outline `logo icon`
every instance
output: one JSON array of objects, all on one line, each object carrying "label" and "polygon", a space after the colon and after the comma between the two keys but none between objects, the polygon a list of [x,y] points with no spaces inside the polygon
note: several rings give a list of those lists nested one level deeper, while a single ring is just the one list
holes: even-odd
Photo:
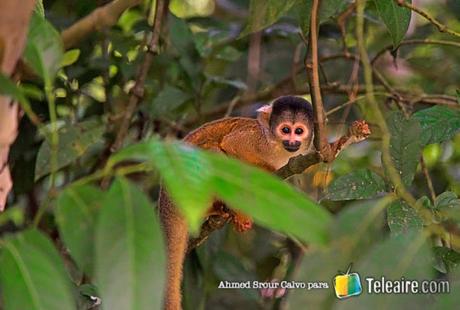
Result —
[{"label": "logo icon", "polygon": [[334,277],[334,283],[335,293],[338,299],[344,299],[349,297],[360,295],[362,291],[362,285],[361,287],[360,277],[358,273],[350,273],[352,267],[351,263],[346,273],[344,274],[339,274]]}]

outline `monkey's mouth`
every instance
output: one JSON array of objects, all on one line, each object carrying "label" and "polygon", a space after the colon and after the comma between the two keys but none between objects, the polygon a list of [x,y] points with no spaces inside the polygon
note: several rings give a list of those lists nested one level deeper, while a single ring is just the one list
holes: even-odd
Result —
[{"label": "monkey's mouth", "polygon": [[284,146],[285,150],[287,150],[289,152],[295,152],[299,150],[300,146],[292,145],[286,145],[288,146]]},{"label": "monkey's mouth", "polygon": [[288,140],[284,140],[283,143],[283,147],[289,152],[295,152],[299,150],[301,143],[299,141],[291,142]]}]

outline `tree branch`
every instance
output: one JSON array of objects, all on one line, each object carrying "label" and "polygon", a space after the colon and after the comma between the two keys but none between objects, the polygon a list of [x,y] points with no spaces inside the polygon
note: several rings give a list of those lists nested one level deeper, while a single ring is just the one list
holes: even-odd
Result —
[{"label": "tree branch", "polygon": [[460,33],[449,28],[445,25],[441,23],[425,11],[409,3],[408,3],[404,0],[395,0],[398,5],[402,7],[405,7],[413,11],[426,19],[431,23],[438,28],[439,31],[453,35],[457,37],[460,37]]},{"label": "tree branch", "polygon": [[[460,43],[459,42],[443,40],[421,39],[416,39],[412,40],[407,40],[403,41],[399,44],[398,48],[405,45],[415,45],[419,44],[436,45],[442,45],[447,46],[460,47]],[[384,54],[388,51],[393,51],[394,49],[393,45],[388,45],[377,53],[374,57],[371,62],[372,65]]]},{"label": "tree branch", "polygon": [[153,61],[154,55],[159,52],[159,41],[162,25],[162,21],[167,10],[166,0],[157,0],[156,2],[155,15],[152,32],[152,36],[147,48],[148,49],[144,57],[144,60],[142,64],[139,68],[135,84],[131,92],[121,125],[117,134],[114,142],[110,148],[112,153],[120,148],[127,134],[132,117],[139,103],[143,97],[145,81],[149,70]]},{"label": "tree branch", "polygon": [[143,0],[116,0],[96,9],[88,15],[78,21],[66,30],[62,31],[61,35],[65,49],[69,49],[79,43],[82,39],[96,31],[100,31],[116,24],[119,18],[123,12],[130,8],[141,4]]},{"label": "tree branch", "polygon": [[321,93],[319,73],[318,48],[318,31],[319,25],[318,20],[319,4],[320,0],[313,0],[311,11],[310,26],[308,50],[306,60],[306,66],[314,115],[315,126],[314,131],[314,143],[316,148],[325,161],[330,161],[333,159],[327,139],[327,128],[325,123],[326,119]]}]

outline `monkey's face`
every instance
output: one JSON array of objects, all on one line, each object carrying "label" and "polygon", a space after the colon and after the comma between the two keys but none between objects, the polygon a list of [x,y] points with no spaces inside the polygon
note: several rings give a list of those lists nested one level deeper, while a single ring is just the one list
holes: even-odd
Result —
[{"label": "monkey's face", "polygon": [[311,134],[309,126],[304,122],[299,121],[293,122],[284,121],[277,124],[274,130],[274,134],[280,139],[285,150],[289,152],[297,152],[301,148],[302,144],[310,144],[311,140]]},{"label": "monkey's face", "polygon": [[311,144],[313,133],[313,115],[311,105],[303,98],[292,96],[285,96],[279,98],[273,103],[269,123],[272,134],[275,136],[276,140],[280,141],[285,150],[293,153],[302,150],[308,150]]}]

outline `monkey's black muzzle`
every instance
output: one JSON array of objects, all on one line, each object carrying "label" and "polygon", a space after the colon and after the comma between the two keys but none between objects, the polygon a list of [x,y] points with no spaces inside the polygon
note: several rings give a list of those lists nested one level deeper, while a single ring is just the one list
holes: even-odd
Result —
[{"label": "monkey's black muzzle", "polygon": [[291,142],[288,140],[283,140],[283,146],[286,150],[290,152],[294,152],[298,151],[301,145],[301,142],[297,141],[293,142]]}]

